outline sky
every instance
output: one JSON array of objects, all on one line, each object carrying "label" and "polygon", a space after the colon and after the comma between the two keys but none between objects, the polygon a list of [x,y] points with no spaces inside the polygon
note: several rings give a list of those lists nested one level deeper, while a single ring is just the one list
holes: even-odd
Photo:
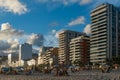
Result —
[{"label": "sky", "polygon": [[104,3],[110,3],[115,5],[116,6],[120,6],[120,0],[0,0],[0,24],[1,28],[0,33],[0,53],[4,53],[13,52],[17,49],[19,44],[21,44],[25,42],[32,44],[39,47],[42,46],[54,46],[54,47],[58,46],[58,32],[62,30],[72,30],[81,32],[85,32],[86,34],[90,34],[90,11],[96,7],[98,5]]}]

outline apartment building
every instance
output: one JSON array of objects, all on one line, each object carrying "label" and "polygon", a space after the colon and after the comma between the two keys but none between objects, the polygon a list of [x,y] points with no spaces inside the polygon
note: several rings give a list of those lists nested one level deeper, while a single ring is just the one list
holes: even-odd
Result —
[{"label": "apartment building", "polygon": [[88,64],[89,62],[90,49],[89,51],[90,47],[90,38],[87,36],[79,36],[79,37],[71,39],[70,44],[70,60],[72,63],[73,65],[75,61],[80,61],[84,64]]},{"label": "apartment building", "polygon": [[45,55],[45,59],[43,60],[45,60],[45,64],[56,65],[58,64],[58,48],[52,48],[48,50],[47,50]]},{"label": "apartment building", "polygon": [[52,47],[46,47],[44,46],[40,48],[39,51],[39,56],[45,54],[47,50],[51,49],[49,48],[54,48]]},{"label": "apartment building", "polygon": [[50,49],[54,47],[46,47],[44,46],[39,49],[38,58],[38,64],[41,64],[46,63],[46,56],[45,55],[47,50],[48,50]]},{"label": "apartment building", "polygon": [[92,33],[90,40],[90,61],[93,63],[106,63],[106,59],[110,59],[114,56],[116,56],[120,55],[120,8],[117,7],[113,5],[108,3],[103,3],[105,4],[102,4],[98,6],[94,9],[91,12],[91,25],[92,23],[91,30],[91,35]]},{"label": "apartment building", "polygon": [[70,53],[69,55],[70,51],[70,43],[71,39],[75,38],[82,35],[85,35],[85,33],[78,32],[69,30],[64,30],[60,32],[59,33],[59,63],[62,63],[64,61],[68,66],[70,63],[70,59],[69,61]]}]

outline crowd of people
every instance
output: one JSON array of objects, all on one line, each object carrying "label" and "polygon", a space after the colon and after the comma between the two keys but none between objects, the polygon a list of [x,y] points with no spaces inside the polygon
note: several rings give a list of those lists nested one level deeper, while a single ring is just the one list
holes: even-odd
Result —
[{"label": "crowd of people", "polygon": [[[44,67],[41,71],[42,73],[47,74],[51,74],[51,73],[55,76],[69,76],[70,74],[69,73],[70,72],[73,73],[81,71],[80,70],[84,71],[85,70],[92,70],[92,67],[80,67],[82,68],[78,67],[79,68],[71,67],[67,67],[64,62],[58,65],[53,66],[52,68],[50,67]],[[34,66],[33,66],[29,68],[24,68],[23,70],[23,67],[21,71],[20,69],[20,71],[15,69],[11,67],[9,69],[5,69],[1,72],[4,74],[22,74],[31,75],[35,73],[33,72],[37,73],[35,72],[39,72],[38,68],[37,68]],[[100,67],[96,69],[100,71],[103,73],[110,73],[113,68],[110,66],[100,66]],[[69,72],[68,71],[69,69]]]}]

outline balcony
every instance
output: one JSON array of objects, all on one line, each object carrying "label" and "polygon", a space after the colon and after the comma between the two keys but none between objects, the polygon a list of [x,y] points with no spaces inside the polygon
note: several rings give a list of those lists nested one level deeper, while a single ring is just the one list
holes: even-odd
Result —
[{"label": "balcony", "polygon": [[104,22],[99,24],[95,25],[97,24],[92,24],[92,26],[98,26],[96,27],[105,26],[107,25],[107,22]]},{"label": "balcony", "polygon": [[95,48],[90,48],[90,50],[98,50],[98,47],[93,47]]},{"label": "balcony", "polygon": [[104,62],[106,58],[100,59],[93,59],[95,58],[91,59],[90,58],[91,62]]},{"label": "balcony", "polygon": [[107,8],[101,8],[100,10],[93,12],[92,12],[90,16],[92,16],[96,15],[100,13],[106,12],[107,10]]},{"label": "balcony", "polygon": [[102,9],[103,8],[107,8],[107,5],[105,4],[101,4],[100,6],[91,11],[91,13],[93,13],[97,11],[98,10]]},{"label": "balcony", "polygon": [[101,53],[97,54],[99,53],[95,54],[97,53],[89,55],[92,57],[93,56],[102,56],[107,54],[105,53]]},{"label": "balcony", "polygon": [[101,20],[100,20],[96,22],[92,23],[92,25],[96,25],[101,24],[107,21],[107,19],[103,19]]},{"label": "balcony", "polygon": [[107,12],[104,12],[98,15],[92,16],[92,20],[91,18],[92,21],[96,21],[100,19],[101,17],[106,16],[107,16]]},{"label": "balcony", "polygon": [[107,16],[105,15],[103,16],[101,16],[97,18],[92,18],[91,22],[92,20],[92,23],[96,23],[101,21],[102,23],[102,20],[107,21]]}]

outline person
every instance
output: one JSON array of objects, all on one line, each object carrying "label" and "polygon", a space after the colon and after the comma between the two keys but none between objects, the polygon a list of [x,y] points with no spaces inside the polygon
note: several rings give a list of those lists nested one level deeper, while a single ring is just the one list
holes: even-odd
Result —
[{"label": "person", "polygon": [[70,68],[72,73],[74,73],[75,69],[74,71],[74,68]]},{"label": "person", "polygon": [[104,68],[101,68],[102,73],[104,73],[105,72]]},{"label": "person", "polygon": [[108,74],[110,71],[110,67],[109,65],[106,71]]},{"label": "person", "polygon": [[60,67],[62,71],[63,76],[69,76],[67,70],[67,68],[64,62],[62,62],[62,65],[61,63]]},{"label": "person", "polygon": [[57,66],[59,65],[55,66],[55,76],[59,76],[59,66]]},{"label": "person", "polygon": [[27,69],[26,71],[26,75],[31,75],[32,74],[32,70],[31,69]]}]

